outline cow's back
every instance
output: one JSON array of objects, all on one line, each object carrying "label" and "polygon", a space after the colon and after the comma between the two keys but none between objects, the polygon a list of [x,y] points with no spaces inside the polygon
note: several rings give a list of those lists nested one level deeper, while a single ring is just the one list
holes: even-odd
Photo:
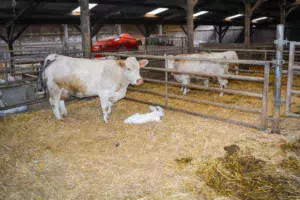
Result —
[{"label": "cow's back", "polygon": [[121,69],[114,60],[102,60],[100,61],[85,59],[72,58],[64,56],[57,56],[56,60],[49,65],[45,70],[45,77],[51,82],[58,85],[61,88],[63,88],[73,93],[79,93],[87,95],[87,96],[94,95],[100,90],[109,90],[117,81],[121,81],[122,79]]}]

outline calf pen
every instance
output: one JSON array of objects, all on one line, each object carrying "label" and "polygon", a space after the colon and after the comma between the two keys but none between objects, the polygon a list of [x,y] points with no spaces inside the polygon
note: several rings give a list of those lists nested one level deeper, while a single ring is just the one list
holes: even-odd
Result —
[{"label": "calf pen", "polygon": [[[210,118],[244,126],[264,130],[267,128],[267,121],[268,101],[269,85],[270,61],[237,60],[213,59],[178,57],[177,57],[176,59],[202,62],[233,63],[239,64],[254,65],[262,67],[264,71],[264,77],[247,76],[225,75],[181,72],[180,74],[190,75],[194,77],[217,77],[238,81],[260,83],[263,85],[262,92],[253,92],[229,89],[222,89],[214,87],[206,87],[193,84],[187,84],[189,85],[174,82],[169,79],[169,73],[180,73],[175,70],[167,69],[166,64],[164,68],[158,67],[148,67],[142,68],[142,71],[155,71],[164,73],[164,79],[155,79],[144,75],[144,82],[151,83],[160,85],[164,85],[164,91],[158,91],[134,87],[130,87],[129,90],[135,92],[140,92],[145,94],[149,94],[164,98],[164,102],[151,101],[151,102],[140,99],[129,97],[127,99],[142,103],[159,105],[160,106],[169,109],[183,112],[199,116]],[[244,106],[237,105],[189,97],[176,94],[170,90],[170,86],[179,86],[216,93],[223,92],[226,94],[243,96],[258,99],[261,103],[261,108],[251,108]],[[170,99],[177,99],[195,103],[205,104],[211,106],[252,113],[259,114],[260,118],[258,123],[253,124],[226,118],[214,115],[188,110],[171,105]],[[134,57],[152,60],[149,62],[155,65],[159,61],[165,61],[171,58],[167,56],[136,55],[135,55]],[[106,55],[122,57],[134,56],[131,54],[117,54],[107,53]]]}]

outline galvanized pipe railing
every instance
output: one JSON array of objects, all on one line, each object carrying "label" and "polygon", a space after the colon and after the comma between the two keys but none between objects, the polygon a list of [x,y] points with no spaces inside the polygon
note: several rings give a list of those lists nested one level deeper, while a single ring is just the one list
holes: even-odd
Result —
[{"label": "galvanized pipe railing", "polygon": [[295,64],[295,52],[296,46],[300,46],[300,42],[290,42],[290,47],[289,64],[288,73],[287,88],[286,93],[285,110],[285,114],[286,116],[295,117],[300,117],[300,114],[293,113],[291,110],[292,97],[293,93],[295,95],[300,95],[300,91],[298,90],[293,90],[293,81],[296,70],[299,70],[300,68],[299,66]]},{"label": "galvanized pipe railing", "polygon": [[[128,88],[132,91],[146,93],[164,97],[165,101],[164,105],[155,103],[152,103],[156,105],[161,105],[162,107],[187,113],[210,118],[228,122],[249,127],[256,128],[264,131],[267,127],[268,121],[267,116],[268,100],[269,82],[270,66],[271,62],[269,61],[236,60],[216,59],[197,58],[185,57],[176,56],[176,60],[183,60],[203,62],[222,63],[228,63],[251,64],[260,65],[264,67],[264,78],[259,77],[228,75],[212,74],[204,73],[179,72],[176,70],[170,70],[165,64],[165,68],[150,67],[140,68],[143,70],[159,71],[165,73],[165,81],[153,79],[144,78],[145,82],[150,82],[164,84],[165,86],[165,92],[159,92],[148,90],[141,89],[137,88]],[[168,87],[170,85],[181,86],[185,87],[198,89],[211,91],[216,92],[221,92],[239,95],[243,95],[252,97],[262,99],[262,105],[261,109],[252,108],[248,108],[241,106],[233,105],[222,103],[192,98],[173,94],[169,94]],[[176,83],[168,80],[168,73],[173,73],[184,74],[189,75],[195,77],[220,77],[226,79],[255,82],[259,82],[264,84],[262,94],[228,89],[224,89],[208,87],[204,87],[192,84],[185,85],[187,84]],[[239,111],[243,111],[253,113],[260,113],[260,124],[258,125],[249,124],[247,123],[223,118],[196,112],[193,112],[181,109],[175,108],[169,105],[169,98],[178,99],[182,100],[196,103],[200,103],[209,105],[216,106],[228,109],[234,109]],[[135,57],[140,58],[162,60],[174,59],[174,57],[164,56],[142,55],[134,55]],[[105,53],[102,55],[123,57],[127,57],[134,56],[131,54],[125,54],[109,53]],[[149,102],[137,99],[131,98],[127,98],[127,99],[149,104]]]}]

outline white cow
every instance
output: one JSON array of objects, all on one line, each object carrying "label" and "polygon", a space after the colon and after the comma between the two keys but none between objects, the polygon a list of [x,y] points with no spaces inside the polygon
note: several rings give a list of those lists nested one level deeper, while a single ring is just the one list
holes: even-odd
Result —
[{"label": "white cow", "polygon": [[[219,55],[223,55],[226,59],[231,60],[239,60],[237,53],[234,51],[225,51],[227,52],[213,53],[214,54]],[[234,63],[230,63],[229,66],[229,71],[232,70],[233,70],[235,75],[239,75],[239,64]]]},{"label": "white cow", "polygon": [[[213,54],[185,54],[187,55],[170,56],[166,63],[167,64],[167,68],[170,69],[176,70],[179,72],[187,72],[215,74],[221,75],[228,74],[228,64],[220,63],[216,63],[200,61],[196,61],[180,60],[176,59],[176,57],[184,57],[201,58],[222,59],[226,59],[225,56],[221,55]],[[182,82],[184,84],[190,84],[191,80],[191,76],[190,75],[182,74],[177,74],[177,75],[173,73],[174,77],[178,82]],[[228,80],[223,78],[217,77],[218,80],[222,89],[223,89],[227,86],[228,82]],[[183,89],[183,94],[185,95],[189,91],[185,86]],[[221,92],[219,96],[223,96],[223,92]],[[208,81],[204,84],[208,86]]]},{"label": "white cow", "polygon": [[111,108],[114,103],[126,96],[127,88],[129,84],[140,85],[144,82],[140,75],[140,67],[144,67],[148,64],[148,60],[137,61],[136,57],[130,57],[125,60],[93,60],[67,57],[59,55],[51,54],[45,60],[43,76],[43,81],[46,83],[50,96],[49,100],[56,118],[60,119],[67,114],[64,101],[69,93],[77,97],[99,96],[105,122],[108,122],[108,116],[111,112]]}]

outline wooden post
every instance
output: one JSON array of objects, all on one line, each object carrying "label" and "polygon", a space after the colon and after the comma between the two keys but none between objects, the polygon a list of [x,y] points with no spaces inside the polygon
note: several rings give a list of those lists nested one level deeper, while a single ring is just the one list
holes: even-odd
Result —
[{"label": "wooden post", "polygon": [[159,24],[158,27],[158,34],[162,35],[163,33],[163,28],[162,24]]},{"label": "wooden post", "polygon": [[218,27],[218,33],[217,31],[218,35],[218,43],[222,43],[222,38],[223,40],[222,35],[222,27],[220,24]]},{"label": "wooden post", "polygon": [[120,24],[117,25],[118,30],[117,32],[119,36],[120,35],[122,34],[122,25]]},{"label": "wooden post", "polygon": [[193,17],[194,12],[195,0],[187,0],[187,8],[186,6],[187,12],[187,30],[188,48],[188,53],[194,53],[194,15]]},{"label": "wooden post", "polygon": [[84,58],[91,58],[91,40],[90,25],[89,6],[89,0],[79,0],[80,8],[80,14],[81,28],[82,42],[82,46],[83,54]]},{"label": "wooden post", "polygon": [[245,28],[244,35],[244,45],[245,43],[246,47],[250,47],[250,41],[251,29],[250,25],[251,27],[251,19],[252,13],[251,4],[247,2],[245,4],[245,26],[244,30]]},{"label": "wooden post", "polygon": [[250,47],[251,43],[250,41],[251,33],[251,18],[254,11],[262,4],[268,0],[257,0],[255,4],[252,7],[251,4],[249,1],[250,0],[244,0],[245,8],[245,27],[244,42],[246,46],[246,47]]},{"label": "wooden post", "polygon": [[63,34],[64,32],[63,39],[63,48],[64,50],[68,50],[69,49],[68,40],[68,26],[69,25],[65,24],[63,26]]}]

